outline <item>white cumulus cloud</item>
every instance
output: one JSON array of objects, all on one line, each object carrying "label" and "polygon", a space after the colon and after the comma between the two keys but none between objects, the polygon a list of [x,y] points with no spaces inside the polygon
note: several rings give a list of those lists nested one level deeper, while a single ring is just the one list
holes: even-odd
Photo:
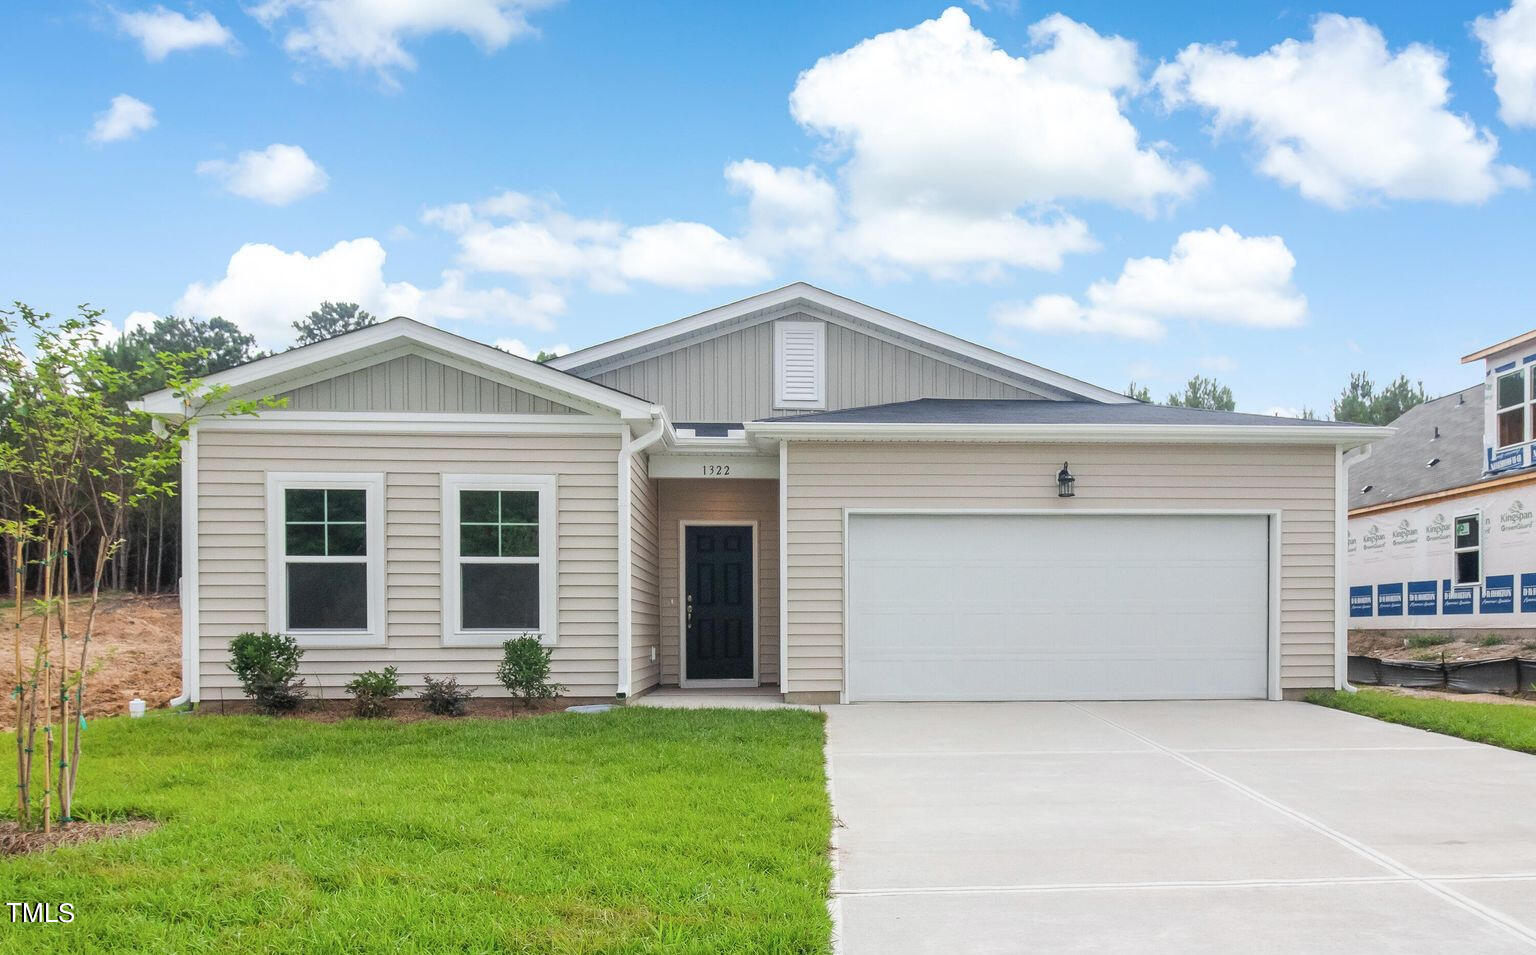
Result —
[{"label": "white cumulus cloud", "polygon": [[151,330],[160,317],[152,312],[140,310],[130,312],[125,318],[123,326],[125,332],[132,332],[142,330]]},{"label": "white cumulus cloud", "polygon": [[1509,126],[1536,126],[1536,0],[1513,0],[1509,8],[1499,13],[1478,17],[1473,24],[1473,32],[1482,45],[1483,58],[1494,75],[1496,93],[1500,102],[1500,116]]},{"label": "white cumulus cloud", "polygon": [[556,0],[376,0],[265,0],[249,8],[249,12],[266,27],[283,32],[283,46],[291,55],[337,67],[353,67],[375,71],[387,83],[393,84],[394,71],[415,69],[416,61],[404,46],[407,40],[439,33],[458,33],[471,39],[486,52],[498,51],[515,38],[535,32],[527,18],[530,13],[552,5]]},{"label": "white cumulus cloud", "polygon": [[341,242],[313,256],[300,252],[286,252],[270,244],[248,243],[232,254],[223,277],[211,281],[191,283],[175,304],[176,313],[203,317],[222,316],[255,335],[267,347],[288,343],[292,338],[292,322],[306,315],[324,301],[354,302],[381,318],[406,315],[428,323],[444,320],[491,320],[543,330],[553,328],[552,318],[565,309],[564,299],[553,291],[520,295],[501,289],[470,289],[461,273],[444,272],[440,286],[424,289],[405,281],[389,282],[384,275],[386,251],[375,238],[367,237]]},{"label": "white cumulus cloud", "polygon": [[632,281],[691,290],[723,285],[740,285],[764,280],[773,273],[769,263],[740,240],[727,237],[704,223],[672,221],[632,227],[610,219],[587,219],[569,215],[554,201],[508,191],[473,203],[459,203],[424,209],[421,221],[457,235],[460,264],[469,270],[512,274],[532,282],[581,282],[598,291],[621,291]]},{"label": "white cumulus cloud", "polygon": [[164,60],[171,53],[203,47],[229,48],[234,42],[233,35],[211,12],[203,11],[192,17],[157,4],[151,9],[136,11],[116,11],[115,15],[119,28],[139,41],[146,59],[153,62]]},{"label": "white cumulus cloud", "polygon": [[286,205],[298,199],[325,189],[329,181],[326,173],[300,146],[285,144],[273,144],[261,151],[242,151],[234,161],[210,160],[199,163],[196,168],[197,174],[216,180],[230,193],[274,205]]},{"label": "white cumulus cloud", "polygon": [[1363,20],[1328,13],[1315,19],[1311,41],[1288,39],[1255,56],[1243,56],[1228,45],[1191,44],[1155,72],[1153,80],[1168,107],[1193,105],[1210,113],[1215,134],[1244,131],[1260,149],[1259,170],[1316,201],[1340,208],[1381,198],[1481,202],[1503,188],[1528,184],[1526,172],[1497,162],[1498,139],[1463,115],[1451,112],[1445,55],[1417,42],[1392,53],[1379,29]]},{"label": "white cumulus cloud", "polygon": [[[1124,97],[1141,87],[1136,45],[1123,37],[1105,37],[1059,13],[1031,26],[1032,52],[1015,57],[975,28],[963,10],[951,7],[936,19],[869,38],[843,52],[824,57],[801,75],[789,101],[793,117],[841,158],[846,210],[852,221],[846,252],[856,259],[948,275],[966,266],[1054,268],[1063,254],[1092,248],[1085,225],[1055,210],[1063,200],[1101,201],[1147,213],[1192,194],[1207,178],[1197,165],[1172,159],[1156,146],[1144,144],[1122,108]],[[1013,240],[1002,246],[971,239],[971,226],[995,239]]]},{"label": "white cumulus cloud", "polygon": [[748,196],[749,227],[743,239],[748,246],[766,255],[774,255],[823,249],[839,225],[839,200],[836,187],[814,168],[775,167],[767,163],[749,159],[730,163],[725,168],[725,177],[731,190]]},{"label": "white cumulus cloud", "polygon": [[658,224],[631,228],[618,248],[617,265],[623,278],[648,282],[667,287],[694,290],[720,285],[737,285],[763,281],[773,274],[770,266],[761,258],[707,225],[695,222],[668,221]]},{"label": "white cumulus cloud", "polygon": [[1000,325],[1050,333],[1098,333],[1138,339],[1156,339],[1165,334],[1167,321],[1174,320],[1264,328],[1294,327],[1305,321],[1307,300],[1293,285],[1294,257],[1280,236],[1245,237],[1228,226],[1182,233],[1168,258],[1129,258],[1115,281],[1101,280],[1090,285],[1081,301],[1066,295],[1040,295],[1031,301],[999,304],[991,317]]},{"label": "white cumulus cloud", "polygon": [[135,97],[125,94],[119,94],[111,99],[108,109],[97,115],[89,135],[91,141],[99,143],[114,142],[130,138],[157,125],[153,107]]}]

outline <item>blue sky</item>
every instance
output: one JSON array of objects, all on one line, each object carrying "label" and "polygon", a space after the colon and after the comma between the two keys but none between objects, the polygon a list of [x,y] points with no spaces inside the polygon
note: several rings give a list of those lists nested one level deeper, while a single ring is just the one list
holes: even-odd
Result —
[{"label": "blue sky", "polygon": [[63,312],[84,301],[104,307],[119,327],[134,313],[223,313],[279,346],[287,323],[326,297],[411,313],[482,340],[579,347],[800,279],[1111,388],[1145,381],[1159,398],[1197,371],[1231,383],[1243,410],[1326,406],[1355,368],[1383,379],[1404,371],[1438,394],[1478,380],[1459,355],[1532,328],[1535,295],[1536,1],[1328,6],[1109,3],[931,4],[616,4],[443,0],[434,6],[327,0],[189,4],[20,2],[2,14],[0,90],[0,296]]}]

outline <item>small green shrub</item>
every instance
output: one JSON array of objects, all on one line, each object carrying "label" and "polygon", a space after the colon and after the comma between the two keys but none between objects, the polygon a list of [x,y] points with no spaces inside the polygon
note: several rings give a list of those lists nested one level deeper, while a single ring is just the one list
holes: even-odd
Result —
[{"label": "small green shrub", "polygon": [[363,718],[374,718],[388,715],[390,701],[404,690],[397,678],[397,667],[389,666],[380,671],[364,671],[344,686],[353,696],[353,708],[356,715]]},{"label": "small green shrub", "polygon": [[451,676],[440,681],[427,674],[424,678],[425,687],[419,695],[427,712],[436,715],[457,717],[465,714],[468,703],[473,696],[473,690],[459,685],[455,677]]},{"label": "small green shrub", "polygon": [[1450,634],[1438,633],[1427,633],[1410,636],[1406,640],[1406,646],[1410,648],[1421,648],[1439,646],[1453,642],[1454,638]]},{"label": "small green shrub", "polygon": [[1506,642],[1505,639],[1495,634],[1488,634],[1479,641],[1479,645],[1483,647],[1491,647],[1503,645]]},{"label": "small green shrub", "polygon": [[291,637],[279,634],[247,632],[238,635],[231,641],[231,657],[228,667],[237,677],[244,692],[264,713],[277,714],[294,710],[305,698],[304,680],[298,677],[299,664],[304,652]]},{"label": "small green shrub", "polygon": [[504,641],[504,657],[497,670],[497,677],[513,696],[520,698],[530,708],[536,700],[552,699],[567,688],[550,680],[552,651],[541,645],[537,638],[529,636]]}]

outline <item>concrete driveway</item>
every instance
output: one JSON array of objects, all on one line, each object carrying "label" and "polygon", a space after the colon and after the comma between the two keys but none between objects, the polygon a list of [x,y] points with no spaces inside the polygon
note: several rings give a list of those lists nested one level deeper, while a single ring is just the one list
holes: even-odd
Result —
[{"label": "concrete driveway", "polygon": [[1536,952],[1536,758],[1295,702],[1171,703],[871,704],[829,707],[829,763],[837,818],[835,902],[841,948],[845,953],[955,952]]}]

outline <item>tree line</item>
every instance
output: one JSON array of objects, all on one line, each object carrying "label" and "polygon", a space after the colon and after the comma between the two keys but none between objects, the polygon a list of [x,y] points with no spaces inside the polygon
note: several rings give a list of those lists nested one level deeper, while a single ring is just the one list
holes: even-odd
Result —
[{"label": "tree line", "polygon": [[[100,371],[92,385],[112,408],[125,412],[130,401],[177,383],[173,378],[199,379],[272,354],[259,348],[254,337],[220,316],[207,319],[165,316],[105,343],[85,333],[76,334],[81,349]],[[154,479],[168,488],[167,493],[146,496],[124,509],[115,545],[109,546],[102,585],[108,589],[146,594],[176,592],[182,571],[180,501],[175,487],[180,469],[173,458]],[[378,319],[354,303],[325,303],[293,324],[296,348],[373,325]],[[3,468],[9,508],[19,512],[45,495],[40,478],[19,473],[16,466]],[[22,429],[15,414],[16,386],[10,380],[0,386],[0,446],[19,446]],[[70,518],[72,547],[80,554],[93,555],[102,550],[102,542],[82,518]],[[0,576],[5,594],[15,593],[14,548],[0,548]],[[78,592],[86,586],[90,560],[68,563],[69,584]],[[30,561],[22,568],[26,589],[36,591],[42,586],[44,567]],[[12,378],[30,375],[36,364],[23,360],[18,349]],[[18,314],[37,313],[16,302]],[[150,428],[147,420],[128,425],[124,427]],[[179,362],[166,361],[167,356],[179,356]]]},{"label": "tree line", "polygon": [[[1410,409],[1427,400],[1427,395],[1422,382],[1412,382],[1404,374],[1378,389],[1366,371],[1351,374],[1349,382],[1331,404],[1330,420],[1375,425],[1388,425]],[[1236,402],[1231,388],[1212,378],[1196,375],[1189,379],[1183,392],[1171,393],[1161,405],[1220,411],[1236,411]],[[1124,393],[1129,397],[1145,403],[1153,403],[1149,388],[1131,380]],[[1319,415],[1312,409],[1304,406],[1298,414],[1303,419],[1315,420]]]}]

